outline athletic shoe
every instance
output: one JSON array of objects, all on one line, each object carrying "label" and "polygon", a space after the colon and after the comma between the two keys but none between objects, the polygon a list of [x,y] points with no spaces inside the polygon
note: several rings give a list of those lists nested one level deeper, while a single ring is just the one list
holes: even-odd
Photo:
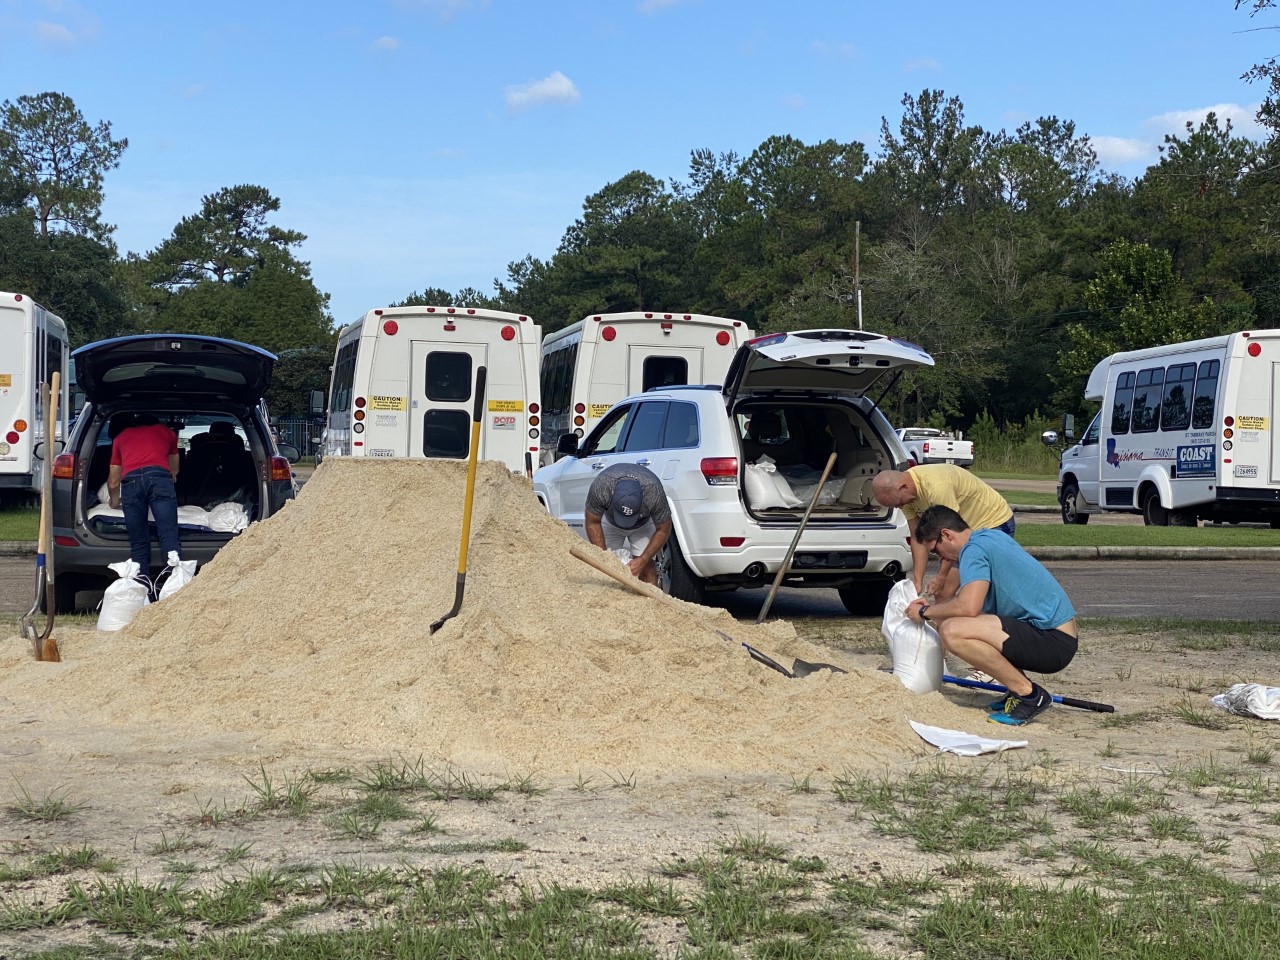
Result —
[{"label": "athletic shoe", "polygon": [[1040,713],[1049,708],[1053,702],[1049,693],[1038,685],[1033,685],[1033,691],[1025,697],[1010,695],[1006,701],[1004,709],[990,714],[987,720],[998,723],[1019,726],[1027,723]]},{"label": "athletic shoe", "polygon": [[995,712],[1005,712],[1007,704],[1011,694],[1006,693],[1005,695],[997,699],[991,701],[987,706],[988,711]]}]

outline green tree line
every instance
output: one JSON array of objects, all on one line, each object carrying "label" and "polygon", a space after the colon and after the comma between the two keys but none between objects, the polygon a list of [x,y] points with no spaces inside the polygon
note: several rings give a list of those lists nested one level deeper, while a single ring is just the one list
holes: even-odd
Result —
[{"label": "green tree line", "polygon": [[[1240,136],[1216,114],[1164,138],[1157,161],[1132,181],[1102,168],[1091,140],[1069,119],[1048,116],[995,132],[967,122],[962,100],[934,88],[903,96],[901,117],[882,120],[878,143],[805,142],[784,133],[767,139],[746,156],[694,148],[682,180],[635,170],[588,196],[552,255],[510,262],[489,293],[469,288],[453,293],[428,284],[398,302],[499,307],[534,316],[548,333],[591,313],[639,309],[708,313],[737,317],[758,331],[857,326],[921,343],[938,365],[903,378],[885,403],[894,421],[966,428],[976,423],[1021,424],[1047,410],[1079,410],[1084,380],[1097,360],[1114,351],[1241,329],[1280,327],[1280,74],[1274,58],[1243,74],[1266,89],[1258,118],[1267,134],[1261,143]],[[106,121],[90,124],[66,95],[46,93],[0,104],[0,288],[27,292],[68,318],[76,343],[144,330],[208,333],[247,341],[289,356],[287,406],[302,409],[310,386],[323,386],[334,338],[328,302],[295,252],[305,236],[275,224],[281,205],[265,186],[240,184],[210,194],[153,251],[121,258],[101,217],[104,177],[128,147]],[[1251,18],[1273,14],[1276,0],[1235,0]]]}]

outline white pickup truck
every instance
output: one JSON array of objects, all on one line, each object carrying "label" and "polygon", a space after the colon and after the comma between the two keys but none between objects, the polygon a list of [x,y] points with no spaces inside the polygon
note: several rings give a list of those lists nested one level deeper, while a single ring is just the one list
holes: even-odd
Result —
[{"label": "white pickup truck", "polygon": [[947,463],[967,467],[972,467],[974,460],[972,441],[956,439],[940,430],[932,428],[899,428],[895,432],[905,448],[914,466],[930,463]]}]

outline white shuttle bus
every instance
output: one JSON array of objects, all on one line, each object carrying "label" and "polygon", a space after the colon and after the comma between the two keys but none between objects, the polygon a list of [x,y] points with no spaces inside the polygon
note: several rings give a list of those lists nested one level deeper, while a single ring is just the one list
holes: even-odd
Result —
[{"label": "white shuttle bus", "polygon": [[59,437],[67,436],[69,347],[67,327],[62,319],[49,312],[24,294],[0,292],[0,496],[8,494],[24,497],[39,490],[44,461],[34,456],[36,446],[43,441],[46,415],[41,403],[41,387],[56,370],[61,374],[56,432]]},{"label": "white shuttle bus", "polygon": [[[1085,399],[1102,402],[1100,411],[1077,442],[1069,423],[1063,423],[1068,446],[1061,457],[1058,493],[1064,523],[1087,523],[1090,514],[1106,511],[1141,513],[1147,525],[1195,526],[1200,519],[1223,522],[1266,522],[1280,526],[1280,330],[1258,330],[1114,354],[1098,363],[1087,382]],[[1050,444],[1057,439],[1051,432],[1044,437]]]},{"label": "white shuttle bus", "polygon": [[480,434],[478,458],[501,461],[514,471],[531,474],[538,458],[541,432],[538,376],[540,329],[529,317],[482,308],[417,306],[374,309],[340,331],[332,373],[322,456],[354,456],[464,459],[469,455],[473,394],[478,367],[487,367],[485,416]]},{"label": "white shuttle bus", "polygon": [[544,411],[541,464],[554,462],[559,437],[571,433],[581,438],[591,430],[613,404],[634,393],[676,385],[721,384],[738,347],[754,335],[742,321],[708,315],[660,313],[640,311],[589,316],[547,336],[542,343],[541,389]]}]

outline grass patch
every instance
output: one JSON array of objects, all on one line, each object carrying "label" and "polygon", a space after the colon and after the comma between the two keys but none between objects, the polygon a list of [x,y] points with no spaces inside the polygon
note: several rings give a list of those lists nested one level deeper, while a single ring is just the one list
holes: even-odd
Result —
[{"label": "grass patch", "polygon": [[0,541],[35,541],[38,537],[39,511],[38,507],[11,507],[0,508]]},{"label": "grass patch", "polygon": [[1059,502],[1053,492],[1017,490],[1002,490],[996,485],[997,492],[1009,503],[1025,506],[1059,506]]},{"label": "grass patch", "polygon": [[1097,525],[1035,524],[1017,524],[1015,539],[1025,547],[1060,546],[1087,547],[1110,546],[1141,547],[1280,547],[1280,530],[1251,527],[1205,527],[1191,528],[1134,526],[1101,524]]}]

